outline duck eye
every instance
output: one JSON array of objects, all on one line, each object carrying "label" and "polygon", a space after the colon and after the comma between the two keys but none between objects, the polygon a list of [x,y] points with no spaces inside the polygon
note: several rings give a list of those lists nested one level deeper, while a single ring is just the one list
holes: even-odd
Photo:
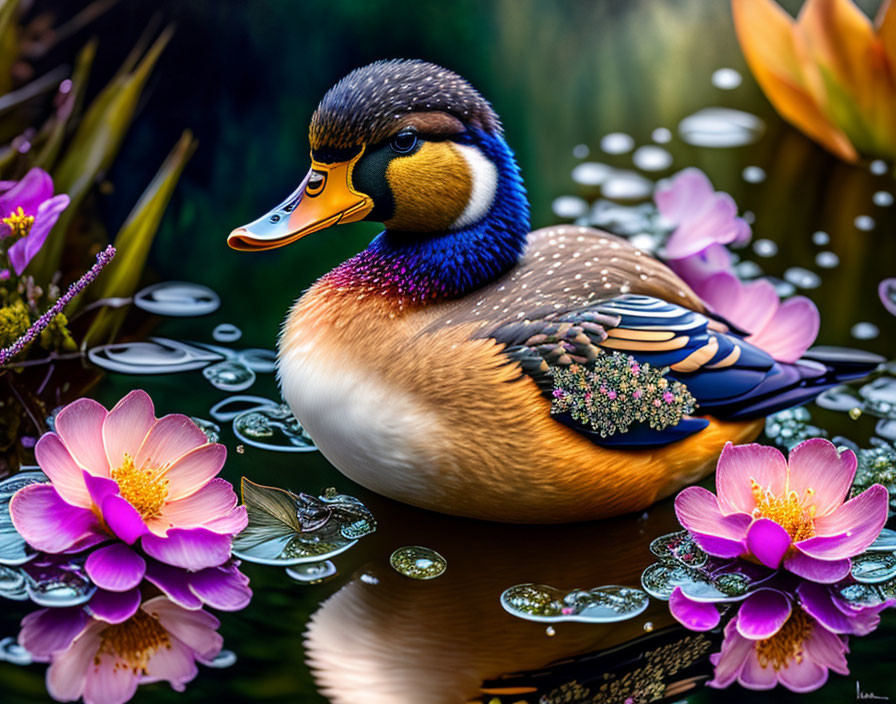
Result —
[{"label": "duck eye", "polygon": [[418,137],[413,131],[402,131],[395,135],[392,139],[390,144],[393,151],[402,154],[407,154],[414,150],[418,143]]}]

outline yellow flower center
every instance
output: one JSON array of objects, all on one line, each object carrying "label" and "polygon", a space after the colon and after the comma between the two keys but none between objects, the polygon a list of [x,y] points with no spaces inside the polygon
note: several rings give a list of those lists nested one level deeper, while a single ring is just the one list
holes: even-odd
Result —
[{"label": "yellow flower center", "polygon": [[801,609],[796,608],[780,630],[770,638],[758,641],[756,645],[756,651],[760,665],[764,668],[771,666],[777,671],[788,666],[791,658],[800,664],[804,657],[802,645],[813,628],[813,621]]},{"label": "yellow flower center", "polygon": [[10,227],[12,231],[11,236],[24,237],[29,233],[34,221],[34,217],[25,214],[23,209],[20,205],[16,210],[12,211],[8,216],[2,219],[3,223]]},{"label": "yellow flower center", "polygon": [[168,649],[172,647],[169,634],[156,618],[151,616],[139,608],[134,616],[122,623],[108,626],[100,634],[101,642],[93,663],[99,667],[103,656],[111,656],[114,660],[114,670],[127,669],[139,675],[146,674],[146,665],[153,654],[163,648]]},{"label": "yellow flower center", "polygon": [[150,468],[137,468],[132,457],[126,452],[121,466],[112,470],[111,475],[118,485],[121,496],[133,506],[144,519],[158,516],[163,505],[168,495],[168,481],[161,470]]},{"label": "yellow flower center", "polygon": [[753,518],[769,518],[783,527],[795,542],[813,537],[815,533],[814,518],[816,509],[814,504],[806,506],[807,502],[811,500],[814,490],[810,488],[805,491],[806,499],[797,495],[795,491],[786,491],[783,496],[775,496],[770,489],[763,488],[751,477],[751,490],[757,506],[752,511]]}]

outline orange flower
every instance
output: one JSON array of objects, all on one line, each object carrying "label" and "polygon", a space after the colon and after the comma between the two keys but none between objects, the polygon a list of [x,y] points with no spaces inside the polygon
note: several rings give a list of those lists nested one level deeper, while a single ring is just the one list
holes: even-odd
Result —
[{"label": "orange flower", "polygon": [[884,0],[874,23],[850,0],[806,0],[796,21],[772,0],[731,0],[737,35],[749,67],[769,100],[783,117],[834,154],[848,161],[856,161],[860,154],[896,158],[896,1]]}]

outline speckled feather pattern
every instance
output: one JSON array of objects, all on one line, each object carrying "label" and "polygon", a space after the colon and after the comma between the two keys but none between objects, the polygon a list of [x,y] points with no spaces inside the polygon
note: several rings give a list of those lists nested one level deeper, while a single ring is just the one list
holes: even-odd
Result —
[{"label": "speckled feather pattern", "polygon": [[[297,303],[286,322],[281,342],[281,381],[288,399],[292,359],[299,360],[299,351],[311,349],[332,368],[351,370],[381,389],[394,390],[395,400],[385,391],[370,410],[389,413],[394,401],[414,405],[417,420],[402,431],[403,454],[413,458],[413,473],[403,476],[361,462],[340,465],[338,454],[345,449],[321,445],[321,451],[345,474],[371,489],[421,507],[471,516],[518,522],[560,522],[591,519],[641,509],[708,473],[726,440],[745,443],[757,435],[762,422],[723,423],[715,420],[697,436],[660,450],[625,451],[600,448],[550,416],[550,404],[533,381],[505,357],[503,344],[483,334],[521,316],[566,311],[624,291],[659,296],[697,309],[700,301],[664,266],[615,237],[591,229],[554,226],[531,234],[523,263],[501,279],[461,299],[401,306],[394,297],[325,276]],[[313,428],[314,419],[293,406],[301,423]]]},{"label": "speckled feather pattern", "polygon": [[310,142],[313,150],[323,147],[343,148],[379,142],[391,134],[397,121],[410,112],[423,111],[441,111],[454,116],[465,124],[497,135],[501,133],[500,121],[490,104],[464,79],[450,70],[420,60],[390,60],[376,62],[352,71],[327,92],[314,114],[310,126]]}]

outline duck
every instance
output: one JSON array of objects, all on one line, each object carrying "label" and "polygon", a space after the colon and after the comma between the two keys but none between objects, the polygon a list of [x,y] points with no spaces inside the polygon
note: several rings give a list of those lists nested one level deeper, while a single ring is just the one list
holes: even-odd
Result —
[{"label": "duck", "polygon": [[309,121],[311,167],[295,191],[270,212],[228,234],[228,246],[247,253],[277,248],[342,224],[374,220],[385,227],[365,249],[320,278],[295,301],[282,326],[278,343],[278,379],[282,396],[324,457],[348,478],[374,492],[417,507],[460,516],[510,523],[561,523],[594,520],[641,510],[710,474],[725,443],[747,443],[759,436],[766,414],[804,403],[836,383],[866,375],[881,359],[858,351],[816,348],[791,365],[779,361],[745,340],[745,333],[718,316],[669,267],[620,237],[589,227],[558,225],[530,231],[529,205],[521,172],[493,106],[466,80],[449,69],[421,60],[381,60],[349,72],[325,94]]}]

